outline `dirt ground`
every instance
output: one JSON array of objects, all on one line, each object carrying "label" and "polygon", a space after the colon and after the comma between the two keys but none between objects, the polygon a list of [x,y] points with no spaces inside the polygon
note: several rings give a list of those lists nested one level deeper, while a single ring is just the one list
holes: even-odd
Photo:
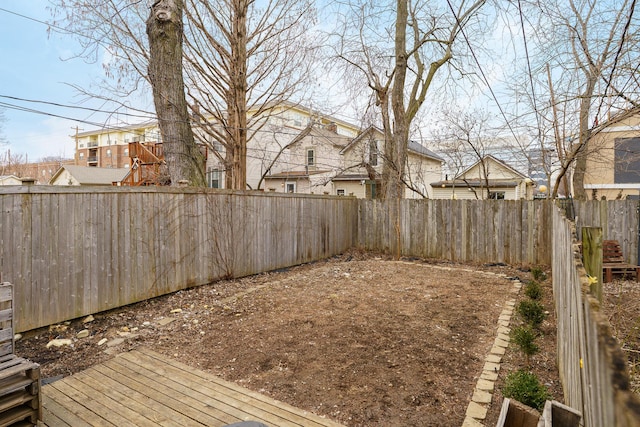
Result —
[{"label": "dirt ground", "polygon": [[634,393],[640,395],[640,283],[635,281],[615,280],[611,283],[605,283],[603,287],[603,306],[612,328],[612,332],[618,341],[627,358],[630,377],[630,387]]},{"label": "dirt ground", "polygon": [[[143,346],[295,406],[323,415],[349,426],[460,426],[485,359],[496,335],[498,317],[511,293],[513,279],[530,280],[529,271],[505,266],[470,266],[413,259],[398,263],[382,255],[352,252],[323,261],[235,280],[223,281],[179,292],[119,309],[28,333],[16,345],[16,353],[40,363],[43,377],[67,376],[113,357],[117,353]],[[533,358],[533,368],[558,400],[562,400],[555,363],[555,324],[549,279],[545,284],[545,307],[551,312],[543,327],[542,351]],[[508,372],[520,368],[525,362],[512,347],[506,354],[497,388]],[[503,398],[497,389],[485,426],[495,425]],[[71,345],[45,347],[53,338],[71,339]],[[480,270],[503,273],[506,277],[480,275]],[[451,267],[450,271],[431,268],[432,264]],[[88,337],[77,338],[82,329],[88,330]]]}]

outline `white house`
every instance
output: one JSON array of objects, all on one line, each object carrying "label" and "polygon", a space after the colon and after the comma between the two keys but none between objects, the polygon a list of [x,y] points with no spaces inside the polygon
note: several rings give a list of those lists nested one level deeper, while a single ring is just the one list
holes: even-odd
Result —
[{"label": "white house", "polygon": [[17,185],[22,185],[22,180],[16,176],[14,175],[4,175],[0,176],[0,186]]},{"label": "white house", "polygon": [[488,154],[451,180],[436,181],[432,183],[434,198],[443,199],[488,199],[507,200],[532,199],[534,183],[530,178],[516,170],[504,162]]},{"label": "white house", "polygon": [[50,185],[74,186],[85,185],[113,185],[122,182],[130,171],[130,169],[124,168],[106,168],[72,165],[63,165],[53,176],[49,182]]},{"label": "white house", "polygon": [[[337,133],[335,127],[329,126],[321,127],[315,126],[288,146],[280,157],[272,166],[269,174],[265,178],[267,191],[346,195],[362,198],[375,198],[379,192],[380,180],[384,159],[382,155],[384,139],[382,131],[375,127],[370,127],[354,137],[348,137]],[[413,141],[408,145],[407,180],[410,187],[406,189],[405,197],[412,198],[432,197],[430,182],[441,177],[441,173],[443,160],[425,147]]]}]

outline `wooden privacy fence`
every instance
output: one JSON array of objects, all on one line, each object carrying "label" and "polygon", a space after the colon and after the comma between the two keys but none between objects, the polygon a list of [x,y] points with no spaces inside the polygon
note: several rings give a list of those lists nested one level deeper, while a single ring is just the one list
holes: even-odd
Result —
[{"label": "wooden privacy fence", "polygon": [[582,234],[581,231],[582,227],[600,227],[603,231],[603,240],[617,240],[620,244],[626,263],[633,264],[637,264],[638,259],[637,255],[638,251],[638,210],[639,208],[638,201],[628,200],[616,200],[612,201],[573,201],[573,210],[575,213],[575,221],[579,240]]},{"label": "wooden privacy fence", "polygon": [[550,245],[552,232],[550,211],[553,206],[552,201],[540,200],[531,201],[461,200],[403,200],[400,206],[400,224],[392,222],[389,212],[394,206],[375,200],[360,200],[358,218],[358,244],[366,250],[397,253],[395,235],[398,226],[401,231],[401,253],[405,255],[449,260],[459,262],[471,262],[486,263],[501,262],[514,265],[525,264],[551,265]]},{"label": "wooden privacy fence", "polygon": [[256,192],[239,192],[181,188],[157,188],[135,189],[112,187],[8,187],[0,189],[0,268],[2,279],[14,283],[16,290],[16,330],[23,331],[129,304],[189,287],[208,283],[224,277],[239,277],[321,259],[343,252],[354,245],[357,206],[355,199],[318,196],[299,197]]},{"label": "wooden privacy fence", "polygon": [[640,399],[630,391],[625,357],[617,342],[612,336],[607,318],[601,311],[598,302],[589,292],[588,278],[582,262],[576,238],[575,225],[564,217],[558,208],[552,211],[553,219],[553,255],[552,259],[553,287],[557,319],[558,363],[566,404],[582,412],[584,427],[615,426],[640,426]]},{"label": "wooden privacy fence", "polygon": [[[398,225],[401,232],[401,254],[465,262],[551,265],[552,201],[403,200],[398,206],[401,214],[399,223],[391,223],[388,202],[308,195],[301,196],[253,192],[239,192],[199,189],[33,186],[0,188],[0,240],[0,270],[3,278],[16,285],[17,330],[27,330],[113,308],[226,277],[238,277],[316,260],[342,252],[355,245],[368,250],[396,253],[395,231]],[[626,256],[632,259],[637,255],[637,205],[633,202],[596,202],[575,203],[579,225],[605,227],[605,237],[620,240]]]}]

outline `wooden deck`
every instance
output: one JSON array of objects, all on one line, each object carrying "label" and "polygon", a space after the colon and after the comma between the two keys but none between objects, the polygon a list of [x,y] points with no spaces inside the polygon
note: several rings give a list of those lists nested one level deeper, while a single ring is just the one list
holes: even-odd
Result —
[{"label": "wooden deck", "polygon": [[42,397],[44,425],[51,427],[64,426],[174,426],[178,427],[195,426],[219,426],[249,420],[262,422],[270,426],[340,427],[340,424],[267,397],[188,366],[147,349],[140,349],[118,355],[109,361],[42,387]]}]

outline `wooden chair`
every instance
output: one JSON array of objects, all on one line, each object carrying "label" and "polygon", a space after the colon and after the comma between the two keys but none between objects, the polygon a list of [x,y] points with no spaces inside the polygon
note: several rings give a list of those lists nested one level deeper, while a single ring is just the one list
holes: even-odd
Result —
[{"label": "wooden chair", "polygon": [[605,283],[613,281],[613,275],[620,275],[624,276],[631,275],[635,276],[636,281],[640,281],[640,266],[625,263],[620,245],[617,240],[603,240],[603,279]]},{"label": "wooden chair", "polygon": [[40,369],[39,365],[21,357],[17,357],[14,353],[14,335],[13,320],[14,316],[13,295],[13,285],[4,281],[0,286],[0,427],[12,425],[36,425],[42,417],[40,386]]}]

